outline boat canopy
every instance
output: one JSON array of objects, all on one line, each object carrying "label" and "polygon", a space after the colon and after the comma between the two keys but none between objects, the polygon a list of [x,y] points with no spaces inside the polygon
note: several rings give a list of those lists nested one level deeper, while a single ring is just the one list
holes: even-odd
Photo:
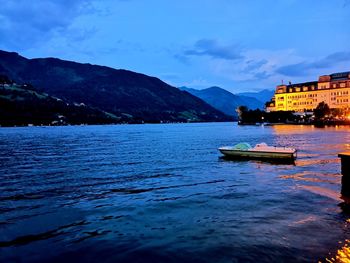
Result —
[{"label": "boat canopy", "polygon": [[250,144],[248,143],[240,143],[236,144],[233,148],[233,149],[238,150],[247,150],[252,148]]}]

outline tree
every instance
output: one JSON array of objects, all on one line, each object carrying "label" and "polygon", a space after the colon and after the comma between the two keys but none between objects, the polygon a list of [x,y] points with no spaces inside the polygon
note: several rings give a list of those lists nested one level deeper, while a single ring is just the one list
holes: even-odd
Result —
[{"label": "tree", "polygon": [[330,112],[331,112],[329,107],[328,104],[323,101],[321,102],[320,102],[314,111],[315,119],[318,120],[322,120],[325,116],[330,114]]},{"label": "tree", "polygon": [[10,84],[13,82],[5,75],[0,74],[0,84]]},{"label": "tree", "polygon": [[236,111],[238,115],[239,120],[242,120],[244,116],[245,113],[248,112],[248,108],[245,106],[239,106],[236,110]]}]

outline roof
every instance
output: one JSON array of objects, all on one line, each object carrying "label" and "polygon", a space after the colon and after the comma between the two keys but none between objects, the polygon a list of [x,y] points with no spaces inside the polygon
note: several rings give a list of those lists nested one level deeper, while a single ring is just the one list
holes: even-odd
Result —
[{"label": "roof", "polygon": [[344,72],[334,73],[330,75],[332,81],[333,80],[342,80],[349,79],[350,71],[346,71],[348,72]]},{"label": "roof", "polygon": [[286,86],[289,88],[297,87],[306,86],[317,85],[318,83],[318,81],[313,81],[309,82],[307,82],[292,84]]}]

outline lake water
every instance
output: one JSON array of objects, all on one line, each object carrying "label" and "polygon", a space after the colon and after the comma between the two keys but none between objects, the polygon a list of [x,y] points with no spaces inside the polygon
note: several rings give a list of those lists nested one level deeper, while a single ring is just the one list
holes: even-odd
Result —
[{"label": "lake water", "polygon": [[[328,127],[320,129],[309,126],[238,126],[232,123],[200,123],[193,124],[139,125],[0,128],[0,262],[241,262],[313,262],[331,260],[337,255],[345,258],[350,236],[350,218],[338,205],[341,179],[338,153],[350,149],[350,127]],[[280,165],[257,161],[228,161],[220,158],[219,146],[248,142],[253,145],[262,141],[275,145],[292,146],[300,150],[295,165],[284,164]]]}]

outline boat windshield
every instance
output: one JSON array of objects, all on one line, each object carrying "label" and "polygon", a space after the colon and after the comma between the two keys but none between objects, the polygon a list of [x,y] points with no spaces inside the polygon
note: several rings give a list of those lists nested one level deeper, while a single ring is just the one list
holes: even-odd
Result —
[{"label": "boat windshield", "polygon": [[247,150],[252,148],[250,144],[248,143],[238,143],[240,144],[236,144],[233,148],[237,150]]}]

